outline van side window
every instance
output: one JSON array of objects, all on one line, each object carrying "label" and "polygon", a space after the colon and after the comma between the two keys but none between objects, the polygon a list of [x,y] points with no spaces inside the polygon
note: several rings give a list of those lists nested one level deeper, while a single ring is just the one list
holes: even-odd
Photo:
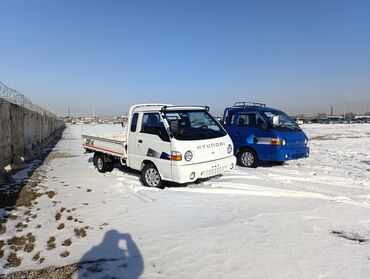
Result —
[{"label": "van side window", "polygon": [[159,114],[157,113],[144,113],[143,117],[142,124],[141,132],[143,133],[157,135],[164,141],[166,141],[170,142],[170,139],[166,129],[163,123],[160,118]]},{"label": "van side window", "polygon": [[134,115],[132,116],[131,125],[131,129],[130,127],[131,132],[135,132],[136,130],[138,118],[138,113],[134,113]]},{"label": "van side window", "polygon": [[240,126],[256,127],[259,116],[258,116],[254,113],[249,113],[247,114],[240,114],[239,116],[237,125]]}]

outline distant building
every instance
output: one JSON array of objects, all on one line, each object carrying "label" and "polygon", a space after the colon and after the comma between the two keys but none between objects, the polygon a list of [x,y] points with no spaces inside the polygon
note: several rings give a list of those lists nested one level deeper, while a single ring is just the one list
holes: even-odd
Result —
[{"label": "distant building", "polygon": [[353,120],[350,122],[355,123],[370,123],[370,116],[364,115],[366,116],[355,116]]},{"label": "distant building", "polygon": [[344,121],[344,117],[342,116],[328,116],[326,120],[327,120],[327,123],[332,124],[339,123],[343,123]]}]

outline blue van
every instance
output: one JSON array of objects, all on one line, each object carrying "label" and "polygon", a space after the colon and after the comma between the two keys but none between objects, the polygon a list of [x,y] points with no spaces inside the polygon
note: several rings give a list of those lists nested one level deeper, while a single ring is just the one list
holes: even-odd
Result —
[{"label": "blue van", "polygon": [[309,157],[308,138],[296,122],[283,112],[276,109],[266,107],[266,105],[259,103],[238,102],[233,106],[225,109],[223,119],[223,124],[226,130],[229,134],[234,144],[234,151],[240,165],[246,167],[257,167],[260,161],[267,161],[274,162],[281,164],[288,160],[304,158]]}]

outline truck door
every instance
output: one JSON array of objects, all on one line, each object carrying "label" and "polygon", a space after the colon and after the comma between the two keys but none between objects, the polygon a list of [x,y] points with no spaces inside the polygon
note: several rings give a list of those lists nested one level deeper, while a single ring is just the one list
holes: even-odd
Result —
[{"label": "truck door", "polygon": [[237,115],[236,120],[236,132],[235,132],[237,140],[241,145],[248,146],[252,147],[257,153],[260,160],[268,160],[270,153],[270,145],[260,144],[264,142],[263,140],[269,138],[269,132],[262,128],[263,124],[267,125],[263,119],[258,112],[242,112]]},{"label": "truck door", "polygon": [[240,146],[240,142],[238,142],[239,138],[236,134],[235,115],[235,111],[233,111],[228,109],[226,110],[225,111],[223,121],[223,125],[225,129],[229,135],[233,142],[234,146],[234,150],[238,150]]},{"label": "truck door", "polygon": [[148,160],[153,162],[157,168],[163,180],[172,180],[171,161],[171,143],[170,138],[166,129],[164,125],[163,120],[159,113],[154,112],[152,113],[143,113],[141,124],[140,131],[137,138],[139,145],[139,150],[141,161]]},{"label": "truck door", "polygon": [[128,139],[128,148],[127,152],[128,156],[128,165],[130,168],[139,170],[141,166],[140,156],[139,151],[138,132],[139,132],[138,126],[139,118],[139,113],[134,113],[131,120],[131,124],[129,128],[130,129]]}]

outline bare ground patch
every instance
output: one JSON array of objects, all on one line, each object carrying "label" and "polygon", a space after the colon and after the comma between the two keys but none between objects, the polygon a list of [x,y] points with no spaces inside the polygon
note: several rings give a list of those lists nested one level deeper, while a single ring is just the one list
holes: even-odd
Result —
[{"label": "bare ground patch", "polygon": [[79,263],[75,263],[73,264],[68,265],[61,267],[49,267],[44,269],[38,270],[33,270],[17,272],[4,276],[0,276],[0,278],[9,279],[25,279],[23,278],[32,279],[67,279],[72,278],[72,275],[77,271],[79,267]]},{"label": "bare ground patch", "polygon": [[75,228],[74,231],[76,237],[79,238],[84,238],[87,234],[85,229],[83,228]]},{"label": "bare ground patch", "polygon": [[354,241],[360,243],[366,242],[370,241],[370,239],[356,232],[349,232],[333,230],[331,233],[336,236],[342,238],[352,241]]},{"label": "bare ground patch", "polygon": [[57,151],[54,151],[52,152],[45,158],[45,162],[48,162],[55,159],[59,159],[70,158],[79,157],[77,156],[66,153]]}]

